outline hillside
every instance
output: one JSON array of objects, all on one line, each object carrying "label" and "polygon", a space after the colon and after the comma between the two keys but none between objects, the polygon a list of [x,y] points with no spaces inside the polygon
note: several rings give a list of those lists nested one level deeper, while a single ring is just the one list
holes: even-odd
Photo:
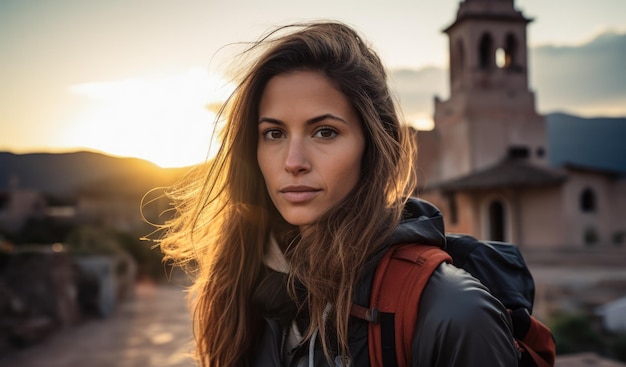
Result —
[{"label": "hillside", "polygon": [[566,164],[570,164],[619,172],[626,174],[626,145],[624,141],[626,137],[626,117],[618,118],[599,117],[595,118],[584,118],[562,113],[554,113],[546,115],[548,147],[550,164],[554,166],[562,166]]},{"label": "hillside", "polygon": [[161,168],[147,161],[134,158],[120,158],[92,152],[84,152],[51,154],[45,153],[23,154],[15,154],[7,152],[0,152],[0,190],[6,190],[12,177],[17,178],[19,187],[59,195],[68,194],[90,187],[117,186],[113,189],[123,191],[144,192],[153,187],[172,183],[185,172],[187,168],[169,169]]}]

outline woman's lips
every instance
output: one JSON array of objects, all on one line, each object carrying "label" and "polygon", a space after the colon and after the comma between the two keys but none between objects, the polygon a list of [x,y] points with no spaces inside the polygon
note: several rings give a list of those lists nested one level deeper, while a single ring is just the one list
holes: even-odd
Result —
[{"label": "woman's lips", "polygon": [[311,200],[318,195],[322,190],[306,186],[288,186],[279,190],[280,194],[288,201],[292,203],[303,203]]}]

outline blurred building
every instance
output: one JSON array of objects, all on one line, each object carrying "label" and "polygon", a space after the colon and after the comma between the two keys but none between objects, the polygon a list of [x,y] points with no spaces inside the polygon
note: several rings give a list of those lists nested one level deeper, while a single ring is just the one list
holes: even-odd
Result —
[{"label": "blurred building", "polygon": [[[92,225],[124,232],[147,233],[150,228],[143,219],[142,214],[152,219],[157,218],[162,212],[168,208],[167,201],[162,197],[151,198],[151,205],[141,208],[142,195],[146,192],[139,190],[124,190],[128,187],[122,184],[111,187],[97,183],[86,185],[75,192],[64,196],[59,196],[28,188],[20,187],[18,178],[13,176],[7,190],[0,190],[0,231],[12,234],[32,230],[31,226],[64,227],[68,229],[81,225]],[[63,241],[62,237],[55,241]]]},{"label": "blurred building", "polygon": [[603,322],[603,327],[607,330],[614,332],[626,332],[626,296],[614,301],[606,304],[600,307],[596,310],[597,315],[601,317]]},{"label": "blurred building", "polygon": [[10,233],[16,233],[22,230],[30,223],[34,221],[43,221],[60,224],[70,224],[74,222],[76,218],[76,209],[74,200],[61,199],[50,196],[39,191],[20,187],[18,177],[14,176],[10,179],[8,190],[4,191],[0,190],[0,230]]},{"label": "blurred building", "polygon": [[44,215],[45,201],[42,194],[32,190],[20,190],[18,186],[18,179],[14,176],[10,181],[8,190],[0,193],[0,227],[9,232],[19,231],[30,217],[40,217]]},{"label": "blurred building", "polygon": [[526,28],[531,20],[515,9],[513,0],[466,0],[461,2],[454,22],[443,31],[449,36],[450,72],[450,96],[448,100],[435,100],[434,130],[418,132],[418,170],[421,197],[436,204],[445,214],[447,229],[452,232],[469,233],[481,238],[512,242],[526,248],[606,247],[626,245],[626,221],[622,218],[626,210],[626,180],[622,174],[591,167],[569,166],[551,167],[548,158],[550,148],[547,143],[545,118],[536,112],[534,92],[528,86],[528,64]]},{"label": "blurred building", "polygon": [[545,319],[557,311],[593,311],[597,306],[622,297],[626,292],[626,177],[625,172],[615,172],[592,167],[566,165],[550,166],[545,117],[536,112],[535,96],[528,83],[529,72],[526,27],[532,21],[515,8],[514,0],[463,0],[460,4],[455,21],[444,30],[449,39],[449,64],[450,96],[446,101],[435,97],[434,130],[417,132],[419,197],[434,203],[443,212],[448,232],[467,233],[479,238],[514,243],[520,247],[533,273],[537,287],[535,313]]}]

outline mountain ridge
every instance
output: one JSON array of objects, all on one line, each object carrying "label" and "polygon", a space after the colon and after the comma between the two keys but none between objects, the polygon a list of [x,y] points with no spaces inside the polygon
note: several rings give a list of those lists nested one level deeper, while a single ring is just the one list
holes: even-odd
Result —
[{"label": "mountain ridge", "polygon": [[0,190],[8,190],[12,181],[21,189],[35,190],[57,195],[67,195],[97,184],[119,180],[120,186],[120,191],[130,188],[139,190],[148,189],[154,186],[171,184],[178,177],[190,168],[162,168],[151,162],[139,158],[129,157],[116,157],[102,153],[86,151],[65,153],[30,153],[18,154],[10,152],[0,152]]},{"label": "mountain ridge", "polygon": [[622,174],[626,174],[626,145],[623,141],[626,137],[626,117],[602,117],[588,118],[562,112],[557,112],[545,115],[546,121],[547,140],[549,161],[552,166],[559,167],[569,165],[598,169]]}]

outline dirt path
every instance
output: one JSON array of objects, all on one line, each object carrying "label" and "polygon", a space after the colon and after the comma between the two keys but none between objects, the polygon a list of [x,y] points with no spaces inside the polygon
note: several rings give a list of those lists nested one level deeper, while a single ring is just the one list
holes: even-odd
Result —
[{"label": "dirt path", "polygon": [[91,320],[79,325],[58,332],[42,343],[0,357],[0,367],[143,367],[183,367],[196,366],[190,356],[192,345],[190,318],[185,305],[184,294],[181,287],[171,286],[156,286],[147,284],[137,286],[135,297],[131,300],[124,302],[112,316],[103,320]]}]

